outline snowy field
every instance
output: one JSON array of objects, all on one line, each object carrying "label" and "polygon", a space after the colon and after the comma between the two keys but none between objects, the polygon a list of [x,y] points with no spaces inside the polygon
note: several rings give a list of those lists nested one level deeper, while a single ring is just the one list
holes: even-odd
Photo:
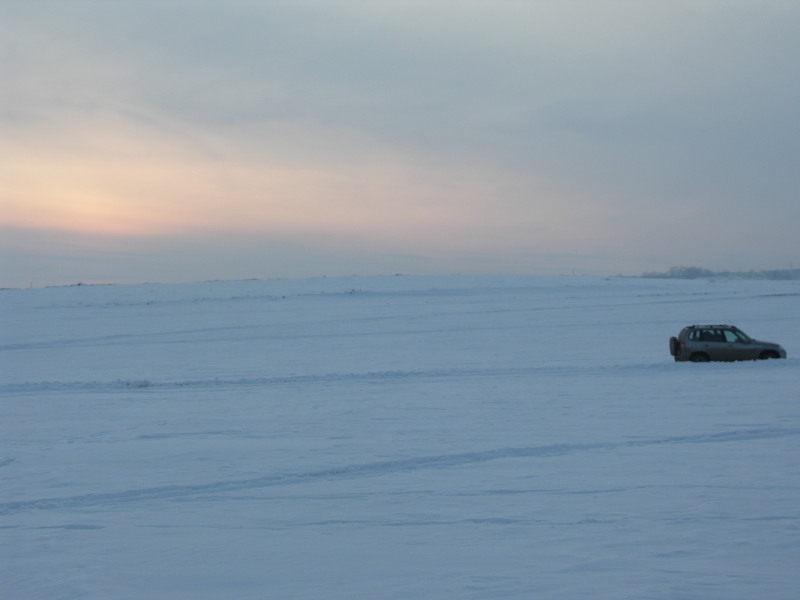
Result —
[{"label": "snowy field", "polygon": [[[800,281],[688,281],[582,277],[435,277],[399,276],[158,285],[88,286],[2,291],[0,501],[2,596],[10,600],[117,599],[579,599],[793,599],[800,590]],[[682,326],[698,322],[732,322],[756,338],[779,342],[788,350],[789,360],[708,364],[674,363],[667,342]]]}]

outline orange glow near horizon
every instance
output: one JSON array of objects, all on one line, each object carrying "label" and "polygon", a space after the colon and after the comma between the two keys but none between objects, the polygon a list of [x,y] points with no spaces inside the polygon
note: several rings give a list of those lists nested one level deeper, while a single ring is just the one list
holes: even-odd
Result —
[{"label": "orange glow near horizon", "polygon": [[159,163],[156,159],[137,162],[119,159],[56,155],[12,162],[3,181],[4,211],[0,219],[5,226],[118,236],[144,236],[178,234],[201,230],[220,230],[250,232],[292,230],[351,232],[379,230],[386,232],[415,228],[427,229],[457,224],[467,217],[452,208],[462,190],[445,189],[423,172],[411,175],[402,169],[387,167],[360,167],[347,170],[301,165],[243,165],[199,160],[194,157],[172,157]]},{"label": "orange glow near horizon", "polygon": [[139,236],[169,234],[212,229],[250,231],[305,228],[341,231],[377,227],[401,226],[437,218],[437,209],[408,202],[398,207],[399,198],[387,198],[379,181],[362,181],[354,183],[334,174],[306,169],[261,169],[231,178],[224,168],[215,172],[185,165],[160,168],[109,169],[107,165],[99,172],[86,165],[72,165],[59,168],[18,169],[6,186],[6,205],[2,219],[5,225],[30,228],[60,230],[78,233]]},{"label": "orange glow near horizon", "polygon": [[[514,174],[485,165],[439,164],[397,155],[377,144],[364,162],[328,157],[331,162],[304,162],[300,155],[276,161],[257,153],[247,156],[223,144],[190,143],[174,132],[163,134],[116,121],[93,123],[73,123],[11,144],[1,184],[4,207],[0,223],[7,226],[101,236],[140,237],[221,233],[339,236],[373,240],[382,246],[438,249],[498,246],[504,248],[546,242],[570,212],[565,206],[575,201],[563,186],[540,180],[530,173]],[[507,207],[513,208],[515,219],[510,223]]]},{"label": "orange glow near horizon", "polygon": [[85,165],[68,165],[60,168],[52,167],[18,168],[9,185],[10,193],[6,193],[7,205],[3,219],[5,224],[13,226],[40,229],[51,229],[77,233],[90,233],[114,235],[141,235],[167,233],[175,228],[173,223],[147,199],[140,196],[123,183],[110,184],[110,180],[115,178],[106,171],[99,174]]}]

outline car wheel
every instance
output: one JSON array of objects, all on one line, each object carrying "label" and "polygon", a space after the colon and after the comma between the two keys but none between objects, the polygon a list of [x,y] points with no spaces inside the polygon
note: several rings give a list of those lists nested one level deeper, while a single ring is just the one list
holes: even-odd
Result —
[{"label": "car wheel", "polygon": [[761,353],[758,358],[761,360],[774,359],[780,358],[778,353],[774,351],[769,350]]},{"label": "car wheel", "polygon": [[690,358],[691,362],[710,362],[710,356],[704,353],[693,353]]},{"label": "car wheel", "polygon": [[678,352],[678,341],[676,337],[671,337],[669,340],[669,346],[670,354],[673,356],[677,356]]}]

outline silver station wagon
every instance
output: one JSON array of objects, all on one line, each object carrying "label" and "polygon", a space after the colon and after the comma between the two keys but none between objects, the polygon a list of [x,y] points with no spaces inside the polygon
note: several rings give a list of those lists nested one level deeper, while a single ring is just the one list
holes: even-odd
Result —
[{"label": "silver station wagon", "polygon": [[669,341],[670,354],[674,357],[674,361],[689,361],[696,362],[753,360],[779,358],[786,358],[787,352],[778,344],[756,340],[748,336],[735,326],[727,325],[692,325],[682,329],[677,337],[671,337]]}]

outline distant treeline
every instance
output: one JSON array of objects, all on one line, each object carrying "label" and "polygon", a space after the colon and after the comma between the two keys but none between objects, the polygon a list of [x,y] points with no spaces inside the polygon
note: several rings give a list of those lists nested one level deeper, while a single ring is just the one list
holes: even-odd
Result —
[{"label": "distant treeline", "polygon": [[642,274],[643,278],[687,279],[712,278],[760,279],[774,280],[800,280],[800,269],[795,268],[776,270],[748,271],[713,271],[708,269],[697,267],[679,267],[672,267],[665,272],[654,272]]}]

